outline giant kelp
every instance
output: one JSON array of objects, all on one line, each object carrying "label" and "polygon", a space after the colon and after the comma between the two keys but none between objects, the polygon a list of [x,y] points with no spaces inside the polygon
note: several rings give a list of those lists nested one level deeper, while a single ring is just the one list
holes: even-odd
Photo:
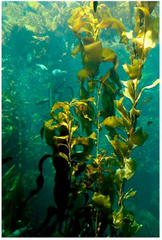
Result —
[{"label": "giant kelp", "polygon": [[[152,88],[158,84],[159,80],[157,80],[151,85],[144,84],[143,88],[139,90],[142,74],[142,69],[147,58],[150,49],[155,47],[158,37],[158,19],[152,18],[152,13],[154,6],[150,1],[145,4],[138,2],[136,12],[134,36],[127,32],[126,28],[122,22],[111,16],[109,9],[103,4],[99,4],[95,14],[92,5],[83,6],[72,10],[71,15],[67,22],[72,32],[78,40],[78,44],[72,52],[73,57],[80,52],[83,69],[78,71],[77,76],[80,85],[80,89],[78,95],[80,100],[74,99],[70,102],[55,102],[50,112],[51,119],[44,123],[40,133],[42,138],[45,138],[47,144],[52,148],[53,154],[43,156],[40,161],[38,167],[40,174],[36,180],[37,188],[31,192],[29,196],[20,206],[19,214],[32,196],[36,195],[43,186],[44,182],[43,169],[43,164],[46,159],[51,158],[56,171],[54,182],[53,194],[56,206],[50,206],[47,210],[47,216],[39,230],[39,235],[51,236],[82,237],[102,237],[106,236],[115,237],[128,237],[133,236],[142,226],[136,222],[133,214],[130,210],[125,208],[125,203],[127,199],[134,196],[137,193],[131,188],[125,192],[125,186],[127,182],[135,173],[137,165],[136,161],[131,155],[133,149],[143,144],[146,140],[148,135],[143,128],[139,126],[137,121],[141,114],[137,106],[142,93],[146,89]],[[121,81],[117,72],[119,61],[118,57],[114,51],[110,48],[103,48],[100,33],[103,28],[110,29],[116,29],[120,39],[120,44],[125,44],[130,53],[130,63],[125,64],[123,67],[129,78],[127,81]],[[112,65],[107,71],[105,75],[98,77],[101,63],[110,62]],[[101,135],[104,130],[105,136],[112,148],[112,152],[110,152],[101,145]],[[41,11],[42,7],[36,2],[32,2],[28,5],[34,11]],[[130,109],[125,108],[126,100],[130,101]],[[36,30],[32,28],[30,29],[37,34]],[[38,36],[33,39],[40,40]],[[47,29],[51,28],[47,23]]]}]

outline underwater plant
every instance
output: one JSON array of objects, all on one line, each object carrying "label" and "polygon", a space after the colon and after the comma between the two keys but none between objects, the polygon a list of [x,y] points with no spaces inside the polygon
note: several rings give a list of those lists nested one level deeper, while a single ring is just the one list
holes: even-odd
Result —
[{"label": "underwater plant", "polygon": [[[36,236],[84,237],[130,237],[135,235],[142,226],[136,222],[133,212],[125,207],[126,200],[135,195],[136,191],[131,187],[128,191],[124,190],[128,180],[132,178],[136,171],[137,161],[130,155],[134,149],[143,145],[149,135],[138,124],[138,119],[141,114],[139,107],[139,100],[145,89],[153,88],[158,84],[159,80],[148,86],[146,84],[139,90],[143,67],[150,49],[154,48],[158,40],[158,18],[153,18],[152,13],[156,2],[136,2],[135,29],[129,32],[121,21],[111,16],[109,8],[104,4],[99,4],[95,13],[92,4],[73,9],[67,23],[73,34],[78,41],[78,45],[72,51],[72,58],[80,52],[83,68],[76,73],[80,86],[78,99],[74,98],[70,101],[58,101],[54,103],[50,112],[50,120],[46,121],[40,131],[41,139],[45,138],[46,142],[52,149],[52,154],[45,154],[39,162],[38,167],[40,173],[36,180],[37,188],[20,204],[18,218],[19,220],[23,209],[31,198],[41,190],[44,184],[43,163],[51,158],[55,170],[53,194],[54,198],[54,204],[48,207],[46,217],[35,233]],[[34,10],[26,15],[26,19],[30,18],[29,23],[24,26],[27,30],[38,34],[56,29],[61,17],[51,18],[53,9],[46,12],[42,11],[43,5],[37,2],[28,2],[29,7]],[[127,82],[120,80],[118,73],[119,60],[117,54],[110,48],[102,46],[101,29],[115,29],[120,39],[119,44],[125,44],[130,54],[130,62],[123,65],[124,70],[128,76]],[[34,11],[38,11],[40,15],[44,15],[44,23],[36,26]],[[104,75],[100,77],[100,65],[109,62],[111,66]],[[48,40],[35,35],[33,40],[39,42]],[[102,141],[104,137],[107,141],[107,147],[103,146]],[[129,101],[130,108],[126,108],[125,104]],[[31,24],[31,19],[35,22]]]}]

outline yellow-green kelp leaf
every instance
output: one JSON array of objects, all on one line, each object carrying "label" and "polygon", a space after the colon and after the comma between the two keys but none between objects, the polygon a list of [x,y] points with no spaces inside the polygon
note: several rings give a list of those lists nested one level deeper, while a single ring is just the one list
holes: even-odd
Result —
[{"label": "yellow-green kelp leaf", "polygon": [[96,82],[95,81],[91,79],[91,80],[87,82],[87,86],[88,90],[89,93],[93,93],[94,91]]},{"label": "yellow-green kelp leaf", "polygon": [[60,112],[58,114],[58,118],[56,119],[58,123],[59,122],[58,126],[54,125],[57,127],[64,126],[68,129],[69,128],[68,121],[68,115],[66,113]]},{"label": "yellow-green kelp leaf", "polygon": [[109,136],[107,135],[105,135],[107,139],[110,143],[114,149],[115,153],[117,156],[119,160],[120,166],[123,167],[124,161],[124,157],[126,157],[128,153],[128,146],[127,144],[123,142],[118,140],[116,135],[114,138],[114,140],[110,140]]},{"label": "yellow-green kelp leaf", "polygon": [[99,66],[102,61],[102,45],[101,41],[99,41],[86,45],[84,45],[84,54],[82,54],[82,61],[85,69],[88,75],[88,76],[93,78],[98,75],[99,67]]},{"label": "yellow-green kelp leaf", "polygon": [[125,163],[125,167],[124,168],[126,172],[126,178],[129,179],[134,175],[137,165],[137,164],[133,159],[129,158],[130,159],[126,158],[124,160]]},{"label": "yellow-green kelp leaf", "polygon": [[80,83],[81,82],[85,82],[88,77],[88,75],[85,69],[80,70],[77,74],[77,77]]},{"label": "yellow-green kelp leaf", "polygon": [[150,49],[155,47],[158,39],[159,34],[157,34],[159,33],[153,30],[155,29],[148,29],[145,35],[144,48],[144,53],[146,52],[145,56],[146,55],[147,57],[147,54]]},{"label": "yellow-green kelp leaf", "polygon": [[117,110],[121,116],[123,120],[124,125],[128,130],[131,124],[130,119],[126,111],[126,108],[124,107],[122,101],[123,103],[124,97],[123,97],[121,98],[119,99],[121,100],[114,100],[114,104],[115,104]]},{"label": "yellow-green kelp leaf", "polygon": [[77,18],[74,22],[72,28],[73,33],[77,35],[78,35],[78,31],[83,27],[85,26],[86,22],[85,21],[81,21],[81,17],[79,18]]},{"label": "yellow-green kelp leaf", "polygon": [[137,7],[143,7],[147,9],[148,11],[149,9],[149,13],[153,13],[152,12],[155,7],[157,3],[157,1],[137,1],[136,4]]},{"label": "yellow-green kelp leaf", "polygon": [[117,110],[122,117],[127,119],[128,120],[129,120],[128,113],[127,115],[126,109],[123,105],[123,103],[122,103],[124,99],[124,97],[123,97],[121,98],[119,99],[121,100],[114,100],[114,103],[117,109]]},{"label": "yellow-green kelp leaf", "polygon": [[141,112],[142,111],[135,109],[133,106],[132,109],[130,111],[130,116],[132,117],[133,116],[138,118],[140,116]]},{"label": "yellow-green kelp leaf", "polygon": [[129,98],[133,104],[135,96],[134,84],[134,81],[133,80],[129,80],[127,81],[121,81],[121,83],[125,86],[126,86],[124,89],[123,93],[125,97]]},{"label": "yellow-green kelp leaf", "polygon": [[80,10],[82,9],[79,7],[72,9],[71,14],[71,16],[67,21],[69,27],[72,28],[73,22],[74,24],[75,19],[79,18],[81,15]]},{"label": "yellow-green kelp leaf", "polygon": [[116,230],[117,229],[121,229],[120,236],[123,237],[132,237],[136,234],[135,233],[139,231],[142,226],[140,223],[140,225],[135,222],[133,214],[130,211],[130,210],[125,209],[123,205],[122,205],[119,211],[117,212],[114,211],[112,215],[113,217],[113,224]]},{"label": "yellow-green kelp leaf", "polygon": [[110,213],[112,211],[111,206],[110,196],[109,195],[105,196],[99,193],[95,192],[92,198],[92,201],[95,207],[99,208],[100,210],[106,213]]},{"label": "yellow-green kelp leaf", "polygon": [[57,141],[61,142],[58,140],[64,140],[68,141],[69,135],[65,135],[67,136],[55,136],[52,138],[56,141]]},{"label": "yellow-green kelp leaf", "polygon": [[119,117],[113,116],[109,116],[111,117],[107,117],[101,124],[105,126],[116,128],[117,127],[123,126],[123,119]]},{"label": "yellow-green kelp leaf", "polygon": [[90,139],[95,140],[96,140],[96,133],[94,131],[89,137]]},{"label": "yellow-green kelp leaf", "polygon": [[82,137],[74,138],[72,141],[71,147],[72,149],[74,145],[82,145],[89,146],[91,141],[94,140],[96,140],[96,133],[94,132],[88,137]]},{"label": "yellow-green kelp leaf", "polygon": [[130,65],[124,64],[123,67],[125,71],[128,75],[130,78],[130,79],[134,79],[136,78],[140,79],[141,77],[141,73],[142,75],[141,70],[143,63],[144,62],[140,59],[134,59],[132,63],[132,65]]},{"label": "yellow-green kelp leaf", "polygon": [[53,138],[55,134],[55,129],[53,129],[53,126],[51,126],[53,122],[53,118],[52,120],[47,120],[49,121],[45,122],[44,127],[45,131],[45,135],[46,143],[51,146],[53,146],[54,143]]},{"label": "yellow-green kelp leaf", "polygon": [[[81,163],[77,163],[77,164],[72,166],[72,171],[73,169],[72,174],[72,178],[75,174],[76,177],[80,175],[85,169],[86,168],[86,164],[83,162],[79,162]],[[82,158],[83,157],[83,153],[78,153],[81,154]]]},{"label": "yellow-green kelp leaf", "polygon": [[158,80],[154,80],[156,81],[152,84],[141,89],[136,100],[137,102],[141,96],[142,92],[146,89],[150,89],[154,87],[158,84],[159,84],[160,80],[161,79],[156,79]]},{"label": "yellow-green kelp leaf", "polygon": [[[81,27],[77,33],[77,35],[81,33],[85,32],[91,35],[92,36],[93,36],[92,32],[85,28],[86,27]],[[81,38],[82,38],[82,37],[81,36]]]},{"label": "yellow-green kelp leaf", "polygon": [[121,209],[117,212],[114,211],[112,215],[113,217],[113,223],[116,229],[117,228],[121,228],[122,227],[123,219],[123,213],[122,209],[123,211],[123,206],[121,206]]},{"label": "yellow-green kelp leaf", "polygon": [[141,16],[144,16],[145,20],[145,28],[147,28],[149,23],[149,18],[150,14],[147,8],[143,7],[137,7],[137,10],[141,11],[141,13],[142,11]]},{"label": "yellow-green kelp leaf", "polygon": [[67,114],[71,113],[69,112],[70,108],[69,103],[67,102],[61,102],[57,101],[53,106],[51,111],[50,114],[52,117],[53,115],[53,113],[56,109],[63,108],[64,112]]},{"label": "yellow-green kelp leaf", "polygon": [[114,182],[119,190],[122,185],[123,183],[124,178],[125,179],[129,180],[134,174],[136,169],[136,165],[137,166],[135,161],[130,158],[129,159],[125,158],[124,159],[124,164],[125,162],[124,168],[121,168],[117,169],[115,175]]},{"label": "yellow-green kelp leaf", "polygon": [[124,195],[124,199],[128,199],[130,197],[134,196],[136,193],[137,192],[132,190],[134,189],[132,188]]},{"label": "yellow-green kelp leaf", "polygon": [[146,30],[150,19],[150,15],[148,10],[146,10],[148,9],[144,7],[139,4],[138,5],[139,1],[138,1],[136,5],[137,5],[137,6],[136,10],[137,9],[135,21],[135,32],[136,36],[140,33],[141,29],[141,23],[145,24],[144,25],[144,30]]},{"label": "yellow-green kelp leaf", "polygon": [[99,172],[99,168],[97,167],[92,166],[91,164],[87,164],[86,169],[87,175],[93,175]]},{"label": "yellow-green kelp leaf", "polygon": [[149,135],[148,134],[148,133],[143,131],[142,128],[142,127],[138,129],[131,135],[131,137],[130,138],[132,142],[136,145],[140,146],[145,142]]},{"label": "yellow-green kelp leaf", "polygon": [[97,27],[102,28],[109,28],[116,29],[118,30],[120,34],[124,31],[126,31],[126,29],[122,22],[121,22],[115,18],[109,17],[105,18],[104,18],[101,23],[98,24]]},{"label": "yellow-green kelp leaf", "polygon": [[125,169],[120,169],[120,168],[116,170],[114,182],[118,187],[119,188],[120,188],[120,184],[122,183],[124,178],[126,178],[125,175],[126,177]]},{"label": "yellow-green kelp leaf", "polygon": [[133,43],[137,44],[136,45],[136,51],[139,57],[145,61],[147,57],[149,50],[155,47],[159,37],[158,29],[159,29],[158,23],[158,19],[150,19],[149,24],[149,26],[147,30],[145,31],[140,31],[136,37],[137,38],[132,38]]},{"label": "yellow-green kelp leaf", "polygon": [[78,129],[78,126],[76,125],[72,127],[71,130],[71,134],[70,132],[71,136],[72,136],[74,132]]},{"label": "yellow-green kelp leaf", "polygon": [[108,48],[103,48],[102,51],[102,61],[105,62],[112,62],[114,65],[114,69],[116,70],[119,64],[118,58],[116,54],[112,49]]}]

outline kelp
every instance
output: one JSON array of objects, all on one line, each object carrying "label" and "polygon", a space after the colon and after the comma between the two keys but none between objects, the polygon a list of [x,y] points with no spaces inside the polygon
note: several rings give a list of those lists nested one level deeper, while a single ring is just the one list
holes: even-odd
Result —
[{"label": "kelp", "polygon": [[[113,78],[113,81],[117,83],[118,87],[120,87],[120,85],[116,71],[118,66],[118,59],[114,51],[108,48],[103,48],[101,41],[99,41],[100,29],[105,28],[115,28],[119,30],[119,34],[121,31],[125,31],[124,25],[118,20],[110,16],[107,18],[105,18],[105,12],[109,11],[104,4],[98,6],[97,13],[92,13],[91,10],[92,6],[84,8],[77,8],[77,10],[71,12],[71,16],[68,21],[68,25],[72,30],[77,37],[79,41],[79,45],[72,51],[73,58],[79,51],[81,54],[83,69],[79,71],[77,75],[79,82],[84,82],[89,79],[90,79],[87,90],[93,93],[93,88],[89,87],[90,82],[94,81],[94,79],[99,73],[99,67],[102,62],[112,62],[114,66],[112,70],[111,78]],[[102,13],[102,19],[97,15]],[[103,11],[102,6],[106,7]],[[85,33],[82,37],[81,33]]]}]

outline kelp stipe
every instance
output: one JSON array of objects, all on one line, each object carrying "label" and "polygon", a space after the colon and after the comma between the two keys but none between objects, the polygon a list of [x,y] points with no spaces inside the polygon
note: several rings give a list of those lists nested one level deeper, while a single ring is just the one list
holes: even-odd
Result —
[{"label": "kelp stipe", "polygon": [[[47,216],[40,230],[46,227],[52,216],[56,215],[56,218],[51,225],[47,227],[45,235],[50,236],[53,234],[66,237],[75,237],[79,236],[84,237],[129,237],[133,236],[139,231],[142,226],[136,222],[132,211],[125,208],[124,203],[128,198],[132,197],[137,193],[132,188],[125,192],[125,183],[134,175],[137,165],[136,161],[131,156],[132,150],[146,141],[148,134],[140,127],[137,128],[137,121],[141,113],[137,106],[142,93],[145,89],[154,87],[160,82],[157,79],[152,85],[143,87],[140,91],[137,87],[141,79],[143,66],[147,58],[149,50],[155,47],[158,37],[158,27],[157,20],[151,16],[155,3],[149,2],[137,2],[135,28],[135,37],[130,33],[127,32],[125,26],[118,20],[111,16],[105,4],[99,4],[96,13],[93,12],[93,6],[79,7],[72,11],[68,24],[74,35],[78,38],[79,44],[72,52],[73,58],[80,51],[83,67],[77,74],[80,85],[79,96],[80,100],[74,99],[70,102],[56,102],[53,106],[50,113],[51,119],[45,123],[41,130],[41,136],[45,136],[47,144],[51,146],[53,150],[53,164],[56,170],[54,192],[54,197],[57,209],[51,206],[47,211]],[[130,64],[125,64],[123,67],[129,78],[127,81],[121,81],[117,73],[117,68],[119,64],[118,58],[114,51],[109,48],[103,48],[102,42],[99,38],[101,28],[116,28],[120,37],[120,42],[126,45],[130,53]],[[100,146],[100,132],[105,127],[106,137],[115,152],[108,153],[106,149]],[[102,62],[109,62],[113,63],[113,67],[109,69],[104,76],[97,78],[99,71],[99,67]],[[126,109],[124,105],[124,99],[128,99],[132,102],[130,109]],[[123,94],[120,93],[121,85],[124,85]],[[115,115],[115,109],[119,113],[119,117]]]}]

